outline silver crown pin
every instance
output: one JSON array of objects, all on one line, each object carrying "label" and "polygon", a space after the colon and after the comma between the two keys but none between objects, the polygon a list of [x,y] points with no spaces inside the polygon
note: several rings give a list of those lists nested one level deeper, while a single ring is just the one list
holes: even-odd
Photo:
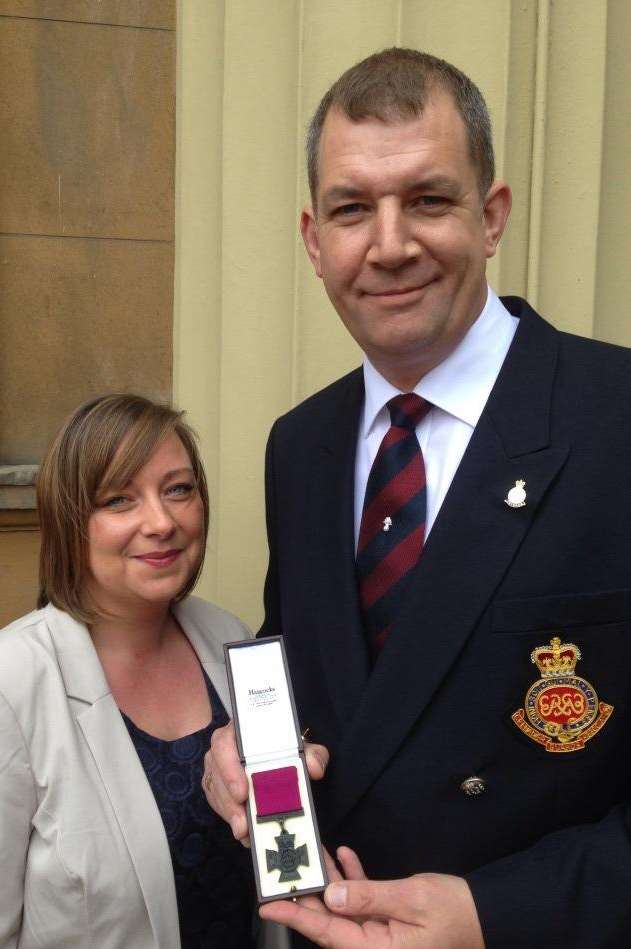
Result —
[{"label": "silver crown pin", "polygon": [[520,479],[515,481],[515,486],[509,490],[507,496],[504,500],[505,504],[512,508],[521,508],[526,506],[526,495],[525,486],[527,481]]}]

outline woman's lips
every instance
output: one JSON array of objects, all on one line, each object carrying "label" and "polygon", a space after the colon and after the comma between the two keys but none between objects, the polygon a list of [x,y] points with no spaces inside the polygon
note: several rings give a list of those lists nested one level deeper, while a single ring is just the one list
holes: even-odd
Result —
[{"label": "woman's lips", "polygon": [[155,568],[163,568],[172,565],[182,552],[181,549],[171,549],[166,551],[152,551],[142,555],[135,555],[135,559],[139,560]]}]

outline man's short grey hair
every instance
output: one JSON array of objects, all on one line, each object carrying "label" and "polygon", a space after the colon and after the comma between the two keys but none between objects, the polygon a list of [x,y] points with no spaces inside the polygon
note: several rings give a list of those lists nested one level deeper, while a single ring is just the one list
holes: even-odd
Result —
[{"label": "man's short grey hair", "polygon": [[320,102],[308,127],[306,143],[308,178],[313,207],[316,208],[318,179],[318,155],[322,129],[329,110],[335,108],[354,122],[371,117],[386,122],[404,121],[420,116],[432,91],[441,90],[451,95],[465,126],[468,140],[470,157],[476,173],[480,195],[483,199],[495,178],[495,168],[490,117],[484,98],[472,80],[454,66],[441,59],[417,50],[393,47],[371,55],[346,71],[330,88]]}]

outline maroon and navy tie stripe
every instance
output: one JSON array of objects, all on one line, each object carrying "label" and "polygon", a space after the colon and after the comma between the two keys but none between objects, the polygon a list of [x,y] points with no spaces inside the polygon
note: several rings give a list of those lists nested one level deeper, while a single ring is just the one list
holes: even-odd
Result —
[{"label": "maroon and navy tie stripe", "polygon": [[412,392],[395,397],[387,403],[391,418],[391,425],[381,443],[368,478],[360,529],[356,563],[362,612],[366,629],[373,653],[378,653],[386,639],[405,590],[411,571],[418,561],[423,548],[426,516],[426,488],[424,463],[415,430],[432,405]]}]

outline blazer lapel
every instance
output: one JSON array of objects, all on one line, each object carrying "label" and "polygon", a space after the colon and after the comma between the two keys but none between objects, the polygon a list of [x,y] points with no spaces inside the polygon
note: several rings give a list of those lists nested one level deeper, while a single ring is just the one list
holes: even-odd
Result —
[{"label": "blazer lapel", "polygon": [[211,632],[208,628],[201,628],[196,621],[189,608],[189,601],[185,599],[172,605],[172,611],[194,649],[197,656],[229,716],[232,717],[232,709],[227,678],[223,646],[223,640],[214,639]]},{"label": "blazer lapel", "polygon": [[48,619],[68,697],[77,711],[76,719],[92,754],[130,855],[145,901],[156,944],[159,949],[177,949],[180,945],[178,914],[171,858],[164,828],[156,802],[117,706],[114,702],[87,628],[49,605]]},{"label": "blazer lapel", "polygon": [[140,762],[131,745],[131,740],[111,693],[91,705],[76,717],[91,751],[110,800],[133,863],[145,901],[157,946],[166,949],[180,946],[177,905],[170,853],[160,813]]},{"label": "blazer lapel", "polygon": [[[524,312],[513,345],[438,516],[411,585],[411,589],[361,699],[330,776],[331,809],[339,821],[376,778],[420,716],[453,665],[515,555],[549,487],[567,459],[567,445],[550,446],[550,403],[557,353],[556,332],[532,312]],[[519,478],[526,482],[527,502],[524,508],[513,509],[504,502],[508,492]],[[391,714],[383,715],[384,708],[393,709]]]},{"label": "blazer lapel", "polygon": [[361,368],[348,376],[348,384],[341,399],[335,401],[320,431],[314,455],[316,463],[310,480],[311,493],[306,506],[312,526],[309,534],[313,539],[313,563],[318,569],[314,576],[317,583],[318,648],[332,703],[343,729],[350,720],[366,687],[370,671],[367,649],[360,617],[354,561],[354,468],[359,416],[363,401],[363,374]]}]

